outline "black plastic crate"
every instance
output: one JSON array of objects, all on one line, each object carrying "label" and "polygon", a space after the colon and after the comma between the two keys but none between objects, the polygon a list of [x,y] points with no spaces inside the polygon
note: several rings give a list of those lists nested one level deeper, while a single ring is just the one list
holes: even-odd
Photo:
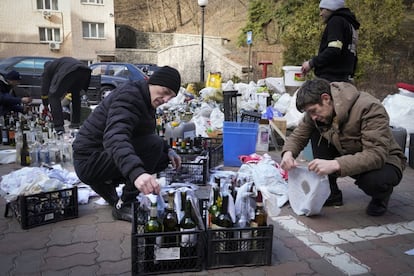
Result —
[{"label": "black plastic crate", "polygon": [[223,138],[221,137],[214,137],[216,138],[210,137],[212,138],[203,138],[203,147],[207,149],[209,160],[209,169],[212,169],[222,164],[223,162]]},{"label": "black plastic crate", "polygon": [[223,91],[223,105],[225,121],[237,121],[237,96],[241,96],[240,95],[237,90],[231,90],[229,91]]},{"label": "black plastic crate", "polygon": [[[204,268],[205,236],[205,232],[200,230],[184,232],[143,233],[143,227],[148,218],[148,213],[138,206],[138,203],[134,203],[132,209],[134,213],[132,224],[131,247],[131,253],[132,275],[154,275],[170,273],[193,272],[200,271]],[[195,235],[197,242],[194,246],[186,246],[189,244],[181,242],[181,238],[187,235]]]},{"label": "black plastic crate", "polygon": [[12,211],[13,215],[16,217],[20,224],[22,229],[28,229],[42,225],[79,217],[78,216],[78,203],[77,186],[71,188],[36,194],[24,196],[20,196],[14,201],[7,204],[6,209],[5,216],[7,216],[9,211]]},{"label": "black plastic crate", "polygon": [[260,121],[262,115],[261,114],[260,112],[252,111],[241,111],[241,122],[250,122],[255,123]]},{"label": "black plastic crate", "polygon": [[193,161],[196,156],[186,155],[182,157],[182,162],[181,167],[177,170],[173,168],[171,164],[162,172],[157,176],[166,178],[166,184],[177,183],[190,183],[200,185],[204,185],[208,182],[209,172],[208,166],[209,164],[209,160],[208,156],[201,157],[198,162]]},{"label": "black plastic crate", "polygon": [[233,228],[211,229],[206,230],[207,236],[207,258],[206,269],[211,269],[227,267],[246,266],[254,266],[271,265],[273,234],[273,225],[261,227]]}]

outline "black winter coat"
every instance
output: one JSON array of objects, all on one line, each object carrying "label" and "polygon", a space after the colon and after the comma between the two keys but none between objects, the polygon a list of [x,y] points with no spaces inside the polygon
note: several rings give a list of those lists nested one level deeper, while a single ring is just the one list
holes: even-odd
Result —
[{"label": "black winter coat", "polygon": [[[70,57],[63,57],[50,62],[46,62],[44,72],[42,76],[42,83],[41,92],[42,96],[53,95],[58,89],[60,84],[65,77],[70,73],[80,69],[91,72],[91,69],[86,65],[80,61],[74,58]],[[83,87],[84,90],[87,91],[89,82],[86,87]]]},{"label": "black winter coat", "polygon": [[[310,63],[314,70],[316,76],[324,78],[330,81],[346,81],[344,77],[353,76],[355,71],[357,60],[357,47],[358,39],[357,30],[359,29],[360,25],[355,16],[348,8],[343,8],[333,12],[327,22],[320,44],[318,55],[312,58]],[[342,49],[334,47],[328,47],[329,43],[339,41],[343,44]]]},{"label": "black winter coat", "polygon": [[141,136],[154,134],[156,125],[155,118],[156,109],[151,105],[150,93],[148,85],[146,81],[137,81],[133,82],[128,82],[112,91],[95,109],[84,122],[73,144],[74,159],[87,159],[92,152],[100,151],[106,151],[112,158],[116,166],[125,178],[129,179],[133,183],[136,178],[145,172],[143,162],[136,154],[131,140]]}]

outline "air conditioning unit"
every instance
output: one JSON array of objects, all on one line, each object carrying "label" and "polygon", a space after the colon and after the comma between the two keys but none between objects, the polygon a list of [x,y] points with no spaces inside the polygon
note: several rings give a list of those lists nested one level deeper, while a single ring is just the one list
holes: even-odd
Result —
[{"label": "air conditioning unit", "polygon": [[52,50],[59,50],[60,48],[60,43],[58,42],[50,42],[49,45],[49,49]]},{"label": "air conditioning unit", "polygon": [[47,19],[49,19],[51,16],[51,12],[46,10],[45,9],[42,13],[44,18]]}]

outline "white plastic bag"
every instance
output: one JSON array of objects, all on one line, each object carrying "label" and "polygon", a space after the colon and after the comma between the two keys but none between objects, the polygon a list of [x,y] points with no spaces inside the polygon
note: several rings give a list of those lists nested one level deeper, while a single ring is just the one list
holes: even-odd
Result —
[{"label": "white plastic bag", "polygon": [[330,190],[328,178],[327,176],[320,176],[315,173],[310,171],[305,167],[298,167],[289,171],[288,188],[288,193],[290,205],[295,213],[298,215],[304,215],[309,216],[319,214],[323,205],[330,194]]}]

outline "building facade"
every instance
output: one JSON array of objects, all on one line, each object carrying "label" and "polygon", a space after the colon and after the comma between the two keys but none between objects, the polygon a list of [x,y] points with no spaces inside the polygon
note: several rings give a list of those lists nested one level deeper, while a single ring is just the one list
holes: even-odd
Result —
[{"label": "building facade", "polygon": [[50,56],[55,57],[70,56],[89,63],[99,60],[112,61],[115,57],[115,37],[114,0],[1,0],[0,19],[0,59],[12,56],[23,55]]}]

